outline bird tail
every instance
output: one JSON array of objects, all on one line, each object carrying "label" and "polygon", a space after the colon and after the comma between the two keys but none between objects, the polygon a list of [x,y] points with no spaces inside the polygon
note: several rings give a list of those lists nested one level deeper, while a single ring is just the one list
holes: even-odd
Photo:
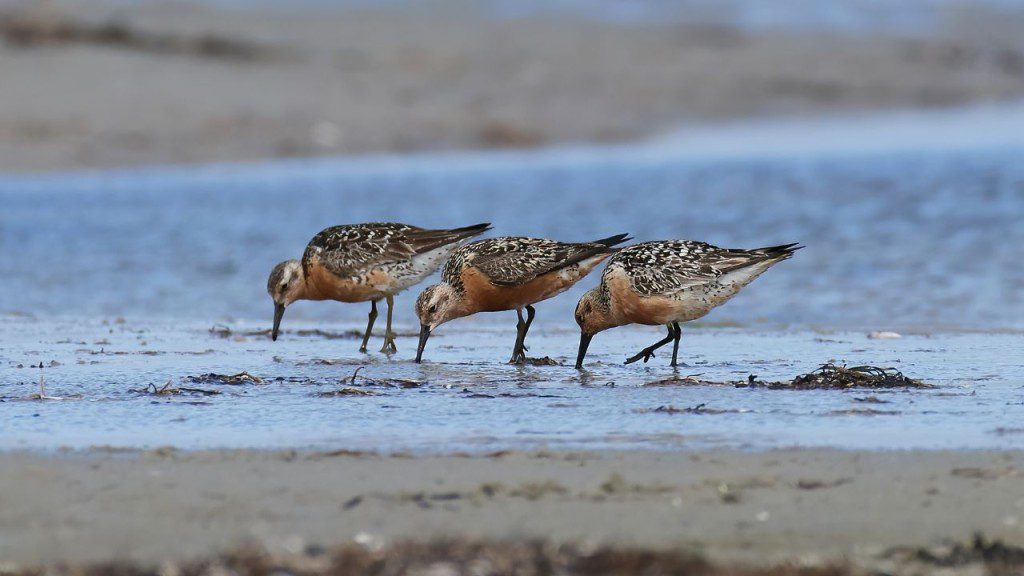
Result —
[{"label": "bird tail", "polygon": [[492,229],[491,223],[482,223],[469,226],[451,229],[447,230],[448,234],[454,237],[458,240],[461,240],[474,237],[484,233]]},{"label": "bird tail", "polygon": [[779,262],[790,258],[798,250],[805,247],[797,243],[791,243],[782,245],[760,248],[749,251],[751,252],[760,255],[774,262]]},{"label": "bird tail", "polygon": [[477,236],[491,229],[490,223],[483,223],[465,227],[450,229],[422,230],[406,234],[411,242],[416,253],[424,253],[448,245],[453,245],[463,240]]},{"label": "bird tail", "polygon": [[619,250],[622,248],[611,248],[614,246],[633,239],[627,233],[623,233],[590,242],[593,244],[599,244],[606,247],[608,252],[614,252]]}]

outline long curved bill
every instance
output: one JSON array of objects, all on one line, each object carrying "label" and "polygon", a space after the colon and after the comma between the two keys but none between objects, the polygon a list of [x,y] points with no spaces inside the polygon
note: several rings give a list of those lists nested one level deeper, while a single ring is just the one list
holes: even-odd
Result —
[{"label": "long curved bill", "polygon": [[271,336],[273,341],[276,341],[279,333],[279,326],[285,310],[285,306],[281,304],[276,304],[275,302],[273,324]]},{"label": "long curved bill", "polygon": [[589,335],[581,332],[581,336],[576,364],[576,369],[582,369],[584,359],[593,335]]},{"label": "long curved bill", "polygon": [[415,361],[420,364],[423,352],[425,348],[427,342],[430,336],[431,331],[429,326],[425,325],[421,325],[419,340]]}]

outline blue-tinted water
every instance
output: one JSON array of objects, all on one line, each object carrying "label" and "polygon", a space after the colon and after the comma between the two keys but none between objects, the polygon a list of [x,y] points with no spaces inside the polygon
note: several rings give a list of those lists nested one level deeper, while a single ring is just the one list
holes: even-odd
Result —
[{"label": "blue-tinted water", "polygon": [[[413,363],[415,336],[398,338],[399,353],[390,360],[379,354],[358,355],[356,339],[333,340],[288,334],[274,344],[265,335],[225,338],[210,333],[205,325],[177,322],[36,321],[9,317],[0,323],[4,347],[0,381],[0,449],[112,446],[205,448],[216,447],[286,447],[420,452],[485,451],[505,449],[629,449],[682,450],[724,447],[757,449],[796,446],[833,446],[872,449],[937,448],[1024,448],[1024,380],[1020,379],[1023,336],[1016,334],[962,334],[910,335],[897,340],[870,340],[864,334],[700,329],[686,331],[680,354],[686,365],[673,372],[662,353],[647,365],[622,366],[622,359],[662,335],[653,329],[627,328],[595,337],[584,373],[571,368],[577,334],[556,323],[539,321],[528,342],[535,355],[549,355],[565,366],[505,366],[514,333],[480,326],[440,331],[430,342],[423,365]],[[895,367],[940,387],[924,390],[783,391],[729,386],[657,385],[663,379],[691,375],[713,381],[744,381],[750,373],[765,381],[787,380],[830,359]],[[209,373],[233,374],[243,370],[264,379],[264,384],[221,385],[186,381],[185,376]],[[221,392],[217,395],[153,396],[138,389],[169,384]],[[40,375],[46,378],[46,393],[66,399],[43,402],[22,400],[37,391]],[[372,395],[318,396],[349,387]],[[362,378],[415,380],[415,384],[377,384]],[[666,414],[660,407],[700,410]],[[362,365],[354,386],[349,378]],[[350,326],[326,325],[339,331]]]},{"label": "blue-tinted water", "polygon": [[[765,323],[833,328],[1024,328],[1024,225],[1024,149],[993,151],[898,153],[876,156],[710,160],[669,154],[635,154],[617,149],[546,153],[298,162],[246,166],[133,171],[110,174],[0,179],[1,311],[43,315],[181,317],[206,320],[269,319],[271,304],[265,293],[265,278],[276,261],[299,256],[313,233],[331,224],[394,219],[424,226],[453,226],[493,221],[496,234],[538,235],[568,240],[587,240],[627,231],[640,240],[689,237],[735,248],[801,242],[808,246],[796,258],[777,267],[707,319],[750,325]],[[289,318],[363,319],[365,307],[300,303],[289,310]],[[576,295],[594,280],[543,306],[541,315],[570,323]],[[398,321],[413,324],[412,293],[398,297]]]},{"label": "blue-tinted water", "polygon": [[[378,450],[466,450],[514,447],[631,447],[670,449],[728,446],[831,445],[849,447],[1021,447],[1024,412],[1024,265],[1024,149],[1004,144],[997,148],[894,150],[884,154],[802,153],[703,156],[665,146],[515,153],[373,158],[0,178],[0,447],[52,448],[65,445],[328,446]],[[429,226],[452,226],[490,220],[496,232],[584,240],[628,231],[639,239],[692,238],[740,248],[800,241],[808,248],[770,271],[706,320],[722,327],[686,328],[681,375],[700,373],[709,380],[789,379],[830,359],[900,368],[941,388],[898,392],[786,392],[714,386],[642,386],[673,374],[661,356],[648,366],[621,366],[621,360],[662,335],[656,328],[624,328],[596,337],[584,376],[567,366],[508,368],[514,314],[483,315],[445,325],[430,342],[425,366],[412,364],[413,338],[401,337],[396,358],[356,354],[357,341],[288,334],[275,344],[262,335],[222,338],[207,329],[221,321],[238,331],[267,329],[272,308],[263,286],[274,262],[299,255],[309,237],[327,224],[394,219]],[[597,282],[593,276],[565,295],[538,306],[538,318],[530,337],[531,353],[570,363],[578,339],[571,312],[579,292]],[[130,391],[150,384],[184,386],[186,375],[243,370],[259,375],[269,384],[215,387],[221,395],[156,397]],[[361,329],[366,306],[303,302],[289,310],[283,328]],[[367,387],[373,396],[316,397],[315,392],[338,388],[358,365],[368,377],[417,379],[414,388]],[[413,293],[399,295],[396,322],[403,332],[414,332]],[[701,404],[724,413],[668,414],[650,411],[664,404],[684,408]],[[41,372],[57,402],[22,401],[37,388]],[[898,340],[868,340],[865,333],[880,329],[909,332]]]}]

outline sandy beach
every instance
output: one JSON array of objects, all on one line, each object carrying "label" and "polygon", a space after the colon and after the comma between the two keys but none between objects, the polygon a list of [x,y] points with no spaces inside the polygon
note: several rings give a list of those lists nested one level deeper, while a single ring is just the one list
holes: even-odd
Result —
[{"label": "sandy beach", "polygon": [[1024,545],[1020,522],[1024,521],[1024,455],[1020,452],[867,452],[828,450],[692,453],[543,452],[441,457],[381,456],[356,452],[248,451],[180,452],[170,448],[143,452],[95,450],[52,454],[7,453],[0,456],[0,555],[8,567],[126,559],[148,565],[199,558],[248,543],[279,554],[355,541],[371,548],[408,540],[544,541],[585,546],[685,550],[727,564],[765,565],[791,559],[809,565],[850,562],[855,566],[907,574],[918,561],[913,551],[920,547],[941,554],[942,546],[954,542],[968,543],[975,532],[1010,545]]},{"label": "sandy beach", "polygon": [[[1018,2],[655,1],[622,16],[630,2],[462,0],[305,2],[300,7],[223,0],[9,0],[0,9],[0,576],[542,575],[864,576],[1024,574],[1024,396],[1020,353],[1024,330],[1023,141],[1015,127],[1024,116],[1024,10]],[[622,326],[598,335],[579,371],[576,301],[599,281],[597,272],[538,308],[526,364],[508,365],[515,312],[480,314],[437,327],[422,363],[414,361],[421,320],[413,312],[419,285],[396,296],[397,352],[377,354],[384,320],[379,318],[369,353],[356,352],[368,305],[308,302],[291,306],[274,341],[266,278],[275,262],[299,256],[315,231],[343,222],[404,221],[437,229],[490,221],[495,233],[582,241],[628,232],[637,242],[684,237],[736,249],[799,242],[806,247],[720,309],[684,326],[678,368],[661,351],[648,363],[622,363],[665,333],[663,326]]]},{"label": "sandy beach", "polygon": [[0,11],[0,77],[0,171],[21,172],[156,164],[237,161],[281,157],[536,146],[576,142],[623,142],[665,133],[680,124],[757,117],[800,116],[878,109],[948,107],[971,103],[1015,100],[1024,96],[1024,16],[1011,10],[962,6],[941,15],[941,27],[924,32],[881,31],[855,34],[803,29],[751,29],[725,22],[612,23],[582,18],[494,17],[459,2],[433,2],[409,9],[357,8],[287,12],[257,8],[233,10],[183,4],[181,3],[11,2]]}]

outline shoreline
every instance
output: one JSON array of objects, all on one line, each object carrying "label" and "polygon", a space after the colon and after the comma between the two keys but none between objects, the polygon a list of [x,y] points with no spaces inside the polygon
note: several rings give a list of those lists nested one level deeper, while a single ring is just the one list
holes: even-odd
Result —
[{"label": "shoreline", "polygon": [[327,452],[237,450],[194,452],[161,449],[129,453],[97,450],[72,454],[0,453],[0,564],[25,567],[63,563],[78,564],[116,560],[146,564],[195,560],[245,545],[281,554],[351,542],[378,548],[406,541],[540,542],[652,551],[674,549],[695,553],[715,563],[758,565],[793,561],[813,565],[847,562],[858,568],[900,568],[892,550],[941,547],[949,541],[968,542],[975,532],[1010,546],[1024,545],[1024,451],[916,451],[773,450],[765,452],[707,451],[691,453],[593,452],[503,452],[486,457],[457,455],[420,457],[372,456],[346,450]]},{"label": "shoreline", "polygon": [[[835,158],[881,158],[893,155],[930,156],[941,154],[1018,154],[1024,151],[1024,134],[1006,129],[1008,121],[1024,118],[1024,100],[928,110],[886,109],[865,111],[863,115],[836,113],[813,117],[756,118],[681,125],[672,130],[621,143],[556,143],[521,149],[489,148],[441,151],[375,152],[288,158],[244,159],[214,163],[180,164],[148,164],[34,172],[0,172],[0,186],[10,186],[12,192],[22,192],[49,185],[117,188],[119,178],[130,181],[169,180],[185,184],[216,180],[228,182],[258,177],[291,178],[312,168],[322,174],[385,174],[397,170],[402,172],[441,171],[456,173],[481,169],[513,169],[521,164],[567,166],[576,163],[604,164],[639,159],[654,161],[687,161],[710,164],[743,161],[812,160],[824,162]],[[871,132],[894,128],[896,133],[880,144],[866,141]]]},{"label": "shoreline", "polygon": [[1021,100],[1024,95],[1024,47],[1009,34],[992,37],[982,24],[995,20],[1003,30],[1024,29],[1024,15],[975,6],[966,25],[921,36],[896,34],[856,35],[794,30],[749,30],[736,26],[613,24],[568,18],[493,19],[455,5],[438,13],[381,9],[315,14],[170,5],[140,6],[52,2],[45,11],[8,7],[1,16],[14,18],[0,46],[0,71],[12,88],[0,95],[0,173],[20,173],[169,164],[181,165],[360,154],[537,148],[577,143],[614,144],[659,136],[667,127],[696,123],[860,113],[898,109],[937,109]]}]

